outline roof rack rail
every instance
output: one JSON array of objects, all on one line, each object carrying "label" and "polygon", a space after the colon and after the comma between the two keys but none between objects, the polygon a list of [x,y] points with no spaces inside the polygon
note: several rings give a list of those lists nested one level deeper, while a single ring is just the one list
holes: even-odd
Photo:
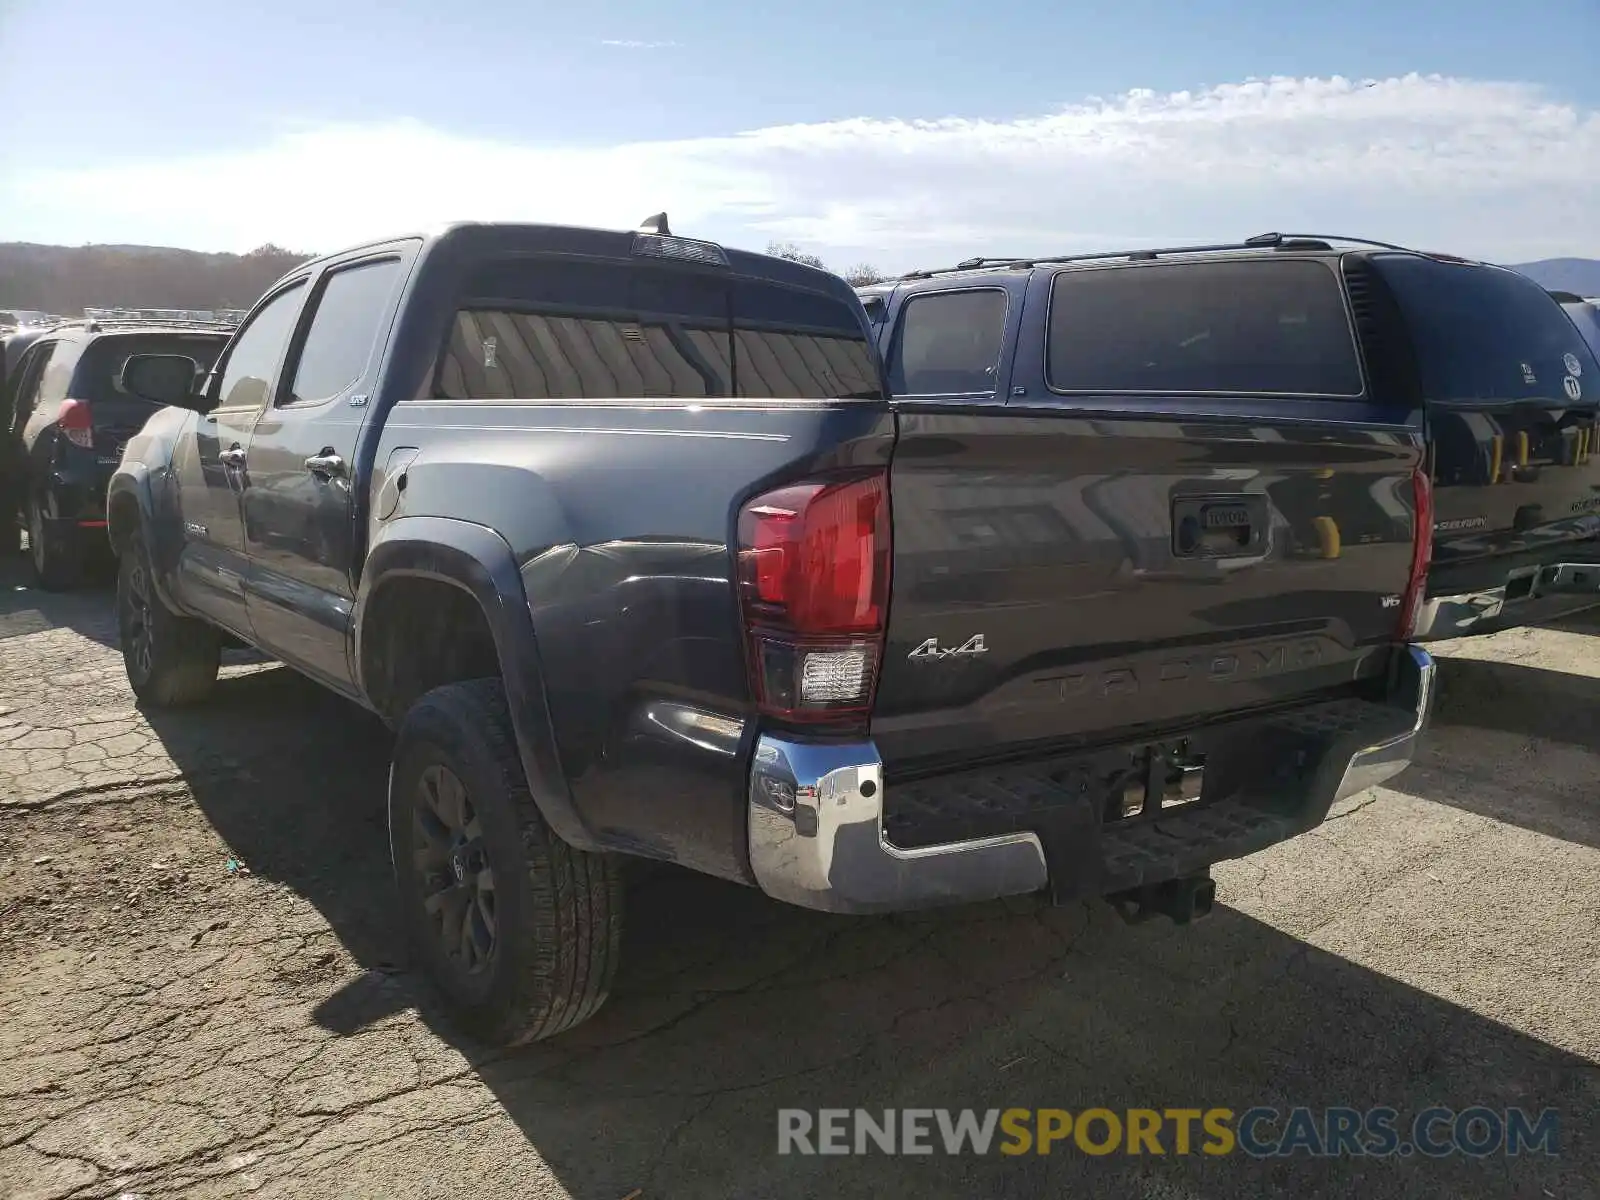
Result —
[{"label": "roof rack rail", "polygon": [[1024,267],[1119,259],[1149,261],[1164,255],[1209,253],[1257,249],[1311,249],[1318,243],[1341,243],[1408,252],[1408,247],[1371,239],[1341,235],[1271,232],[1250,237],[1238,242],[1094,252],[1060,256],[967,259],[951,267],[910,271],[898,278],[902,280],[926,279],[939,275],[991,268]]},{"label": "roof rack rail", "polygon": [[237,327],[238,322],[218,320],[209,321],[142,317],[138,318],[86,318],[70,319],[49,325],[50,330],[81,328],[97,331],[167,328],[230,331]]}]

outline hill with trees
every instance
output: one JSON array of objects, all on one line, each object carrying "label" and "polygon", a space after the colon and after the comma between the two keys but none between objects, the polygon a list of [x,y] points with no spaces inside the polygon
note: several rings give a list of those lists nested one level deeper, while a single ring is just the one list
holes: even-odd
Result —
[{"label": "hill with trees", "polygon": [[64,316],[81,316],[85,307],[203,309],[248,308],[277,278],[310,256],[268,244],[246,254],[208,253],[173,248],[121,245],[52,246],[27,243],[0,243],[0,310],[37,310]]}]

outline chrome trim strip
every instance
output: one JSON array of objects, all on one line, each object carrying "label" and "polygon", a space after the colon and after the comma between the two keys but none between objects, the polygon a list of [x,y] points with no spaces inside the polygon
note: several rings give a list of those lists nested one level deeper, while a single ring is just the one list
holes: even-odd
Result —
[{"label": "chrome trim strip", "polygon": [[769,896],[799,906],[839,913],[888,912],[983,900],[1041,890],[1049,880],[1043,849],[1035,833],[1024,832],[914,849],[897,848],[887,840],[882,823],[884,793],[881,760],[873,743],[807,744],[763,734],[756,747],[748,792],[750,856],[757,883]]},{"label": "chrome trim strip", "polygon": [[1411,764],[1420,736],[1430,714],[1435,695],[1437,666],[1430,654],[1419,646],[1410,645],[1401,665],[1401,676],[1394,698],[1397,703],[1412,711],[1413,721],[1410,730],[1358,751],[1350,757],[1336,793],[1335,804],[1398,775]]}]

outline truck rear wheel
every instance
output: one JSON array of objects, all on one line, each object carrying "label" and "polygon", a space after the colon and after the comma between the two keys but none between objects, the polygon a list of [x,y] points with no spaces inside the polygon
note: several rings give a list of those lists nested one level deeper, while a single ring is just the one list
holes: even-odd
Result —
[{"label": "truck rear wheel", "polygon": [[155,592],[150,559],[141,533],[133,533],[119,560],[117,578],[117,612],[121,649],[130,686],[140,701],[158,707],[175,707],[195,703],[205,698],[215,686],[220,662],[220,636],[217,630],[204,622],[174,614]]},{"label": "truck rear wheel", "polygon": [[427,693],[407,712],[398,733],[388,791],[391,848],[405,925],[415,955],[450,1003],[467,1032],[493,1045],[508,1046],[543,1039],[567,1030],[592,1016],[606,1001],[619,958],[622,905],[621,868],[616,859],[569,848],[546,824],[527,786],[501,683],[493,678],[443,686]]}]

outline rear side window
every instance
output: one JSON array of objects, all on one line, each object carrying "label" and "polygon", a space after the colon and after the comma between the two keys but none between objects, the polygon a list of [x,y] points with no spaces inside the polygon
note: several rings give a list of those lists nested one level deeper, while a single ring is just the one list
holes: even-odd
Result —
[{"label": "rear side window", "polygon": [[697,399],[732,396],[800,398],[878,397],[877,363],[852,306],[823,295],[754,280],[652,267],[521,259],[496,261],[483,265],[469,282],[439,365],[434,393],[440,399],[597,399],[642,398]]},{"label": "rear side window", "polygon": [[1548,400],[1560,403],[1593,402],[1600,397],[1600,370],[1593,352],[1560,305],[1544,288],[1514,271],[1471,264],[1450,263],[1421,257],[1392,255],[1376,257],[1375,265],[1398,299],[1412,336],[1425,393],[1430,399],[1448,401]]},{"label": "rear side window", "polygon": [[54,342],[46,342],[38,345],[17,364],[14,386],[11,394],[14,407],[11,420],[12,433],[20,433],[26,425],[38,403],[41,381],[59,344]]},{"label": "rear side window", "polygon": [[78,361],[83,351],[82,343],[68,341],[56,342],[40,376],[34,403],[35,409],[46,408],[53,413],[61,400],[75,398],[70,391]]},{"label": "rear side window", "polygon": [[399,259],[384,259],[335,270],[324,280],[284,404],[313,404],[333,398],[360,380],[374,349],[383,318],[388,314],[393,293],[399,280],[401,263]]},{"label": "rear side window", "polygon": [[1338,277],[1320,261],[1267,259],[1088,269],[1059,272],[1053,280],[1048,329],[1048,380],[1053,389],[1070,392],[1215,393],[1358,397],[1363,391],[1359,360]]},{"label": "rear side window", "polygon": [[991,394],[997,389],[996,375],[1006,320],[1007,294],[1000,288],[915,295],[903,305],[888,358],[890,389],[896,395],[919,396]]},{"label": "rear side window", "polygon": [[73,397],[90,401],[92,406],[122,401],[149,409],[149,404],[118,389],[117,383],[127,359],[134,354],[162,354],[181,355],[195,360],[203,371],[209,371],[226,340],[225,335],[167,334],[118,334],[98,338],[88,346],[79,362],[72,385]]}]

